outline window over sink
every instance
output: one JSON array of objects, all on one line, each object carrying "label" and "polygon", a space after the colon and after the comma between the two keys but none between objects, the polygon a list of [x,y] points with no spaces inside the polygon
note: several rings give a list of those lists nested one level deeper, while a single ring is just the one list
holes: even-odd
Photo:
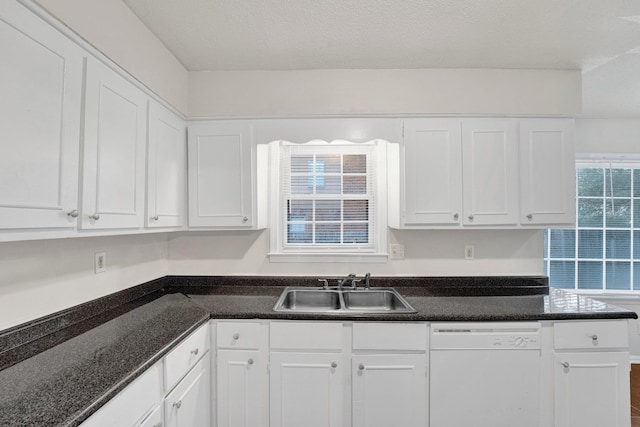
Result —
[{"label": "window over sink", "polygon": [[277,197],[271,197],[271,243],[270,260],[275,261],[293,261],[297,260],[341,262],[362,261],[384,261],[386,244],[385,187],[386,141],[374,140],[362,143],[353,143],[346,141],[325,141],[315,140],[301,145],[279,140],[271,144],[271,190],[277,192]]}]

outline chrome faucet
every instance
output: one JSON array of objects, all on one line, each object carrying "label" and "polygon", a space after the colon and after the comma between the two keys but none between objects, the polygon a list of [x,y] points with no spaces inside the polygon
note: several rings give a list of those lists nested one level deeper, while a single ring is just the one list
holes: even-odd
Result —
[{"label": "chrome faucet", "polygon": [[352,273],[350,273],[346,278],[340,279],[338,280],[337,285],[338,290],[342,290],[346,282],[347,283],[350,279],[352,282],[350,287],[355,288],[355,281],[356,275]]}]

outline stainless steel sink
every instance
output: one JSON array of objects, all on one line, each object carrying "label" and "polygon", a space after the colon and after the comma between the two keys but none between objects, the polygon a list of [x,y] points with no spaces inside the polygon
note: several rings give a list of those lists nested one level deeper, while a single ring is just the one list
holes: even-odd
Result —
[{"label": "stainless steel sink", "polygon": [[276,306],[276,311],[303,311],[310,312],[339,310],[342,307],[341,302],[340,293],[336,291],[314,289],[294,288],[296,289],[287,288],[283,293]]},{"label": "stainless steel sink", "polygon": [[295,312],[353,315],[361,314],[400,313],[412,313],[416,312],[403,297],[392,288],[377,288],[358,290],[329,288],[331,289],[301,287],[288,287],[283,291],[274,307],[275,312]]},{"label": "stainless steel sink", "polygon": [[404,313],[416,311],[393,289],[373,289],[375,290],[355,291],[343,291],[343,298],[346,310],[350,310],[364,312],[373,312],[377,313],[384,312]]}]

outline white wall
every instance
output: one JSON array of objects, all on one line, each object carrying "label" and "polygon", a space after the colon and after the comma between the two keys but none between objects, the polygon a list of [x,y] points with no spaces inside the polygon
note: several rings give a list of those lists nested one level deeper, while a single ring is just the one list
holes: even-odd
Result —
[{"label": "white wall", "polygon": [[[377,276],[410,275],[435,276],[508,275],[543,274],[542,250],[543,240],[542,232],[538,230],[460,230],[454,231],[432,230],[394,230],[389,232],[389,243],[401,243],[405,245],[405,260],[390,260],[386,263],[271,263],[267,256],[269,249],[269,235],[267,230],[260,231],[212,232],[190,232],[169,235],[169,270],[171,274],[186,275],[315,275],[328,276],[355,273],[361,275],[368,271]],[[463,256],[465,244],[475,244],[475,260],[465,260]]]},{"label": "white wall", "polygon": [[122,67],[183,114],[188,114],[188,72],[176,58],[121,0],[34,0],[100,51]]},{"label": "white wall", "polygon": [[[167,275],[167,234],[161,233],[141,235],[68,239],[0,243],[0,330],[109,294]],[[94,274],[94,252],[106,252],[107,272]]]},{"label": "white wall", "polygon": [[189,78],[189,108],[191,117],[230,117],[234,116],[273,117],[328,115],[390,114],[481,114],[506,115],[578,115],[581,109],[581,71],[563,70],[450,69],[429,69],[407,70],[388,70],[332,70],[191,72]]},{"label": "white wall", "polygon": [[611,153],[634,154],[640,154],[640,119],[580,119],[576,121],[576,153]]}]

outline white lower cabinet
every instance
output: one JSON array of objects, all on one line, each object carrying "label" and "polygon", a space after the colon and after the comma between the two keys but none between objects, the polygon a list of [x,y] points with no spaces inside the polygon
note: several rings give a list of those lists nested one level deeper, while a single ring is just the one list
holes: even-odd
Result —
[{"label": "white lower cabinet", "polygon": [[140,425],[140,427],[163,427],[163,405],[159,405],[153,409],[151,413],[144,419]]},{"label": "white lower cabinet", "polygon": [[310,427],[339,427],[344,425],[343,403],[345,398],[343,385],[345,374],[345,367],[341,353],[313,353],[278,352],[271,353],[270,386],[270,427],[297,427],[301,426]]},{"label": "white lower cabinet", "polygon": [[427,395],[426,358],[425,354],[386,354],[384,355],[354,355],[352,359],[352,411],[353,427],[384,427],[396,425],[406,427],[426,427],[427,409]]},{"label": "white lower cabinet", "polygon": [[211,400],[210,379],[210,355],[207,353],[175,388],[166,396],[164,408],[165,414],[165,427],[207,427],[211,426],[210,411]]},{"label": "white lower cabinet", "polygon": [[555,427],[630,427],[630,395],[629,374],[630,366],[628,348],[627,321],[614,321],[606,322],[578,322],[556,323],[554,333],[555,350],[554,363],[554,411]]}]

